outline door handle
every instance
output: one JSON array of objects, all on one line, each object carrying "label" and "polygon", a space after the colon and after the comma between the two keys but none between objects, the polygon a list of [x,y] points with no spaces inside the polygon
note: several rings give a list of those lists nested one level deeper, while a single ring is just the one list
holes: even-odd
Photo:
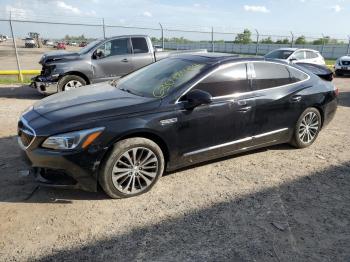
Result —
[{"label": "door handle", "polygon": [[302,98],[302,96],[300,95],[294,95],[296,96],[292,96],[291,101],[294,102],[300,102]]},{"label": "door handle", "polygon": [[120,61],[122,62],[128,62],[128,60],[129,59],[125,58]]},{"label": "door handle", "polygon": [[252,108],[252,106],[245,106],[247,107],[243,107],[237,110],[240,112],[245,113],[251,110]]}]

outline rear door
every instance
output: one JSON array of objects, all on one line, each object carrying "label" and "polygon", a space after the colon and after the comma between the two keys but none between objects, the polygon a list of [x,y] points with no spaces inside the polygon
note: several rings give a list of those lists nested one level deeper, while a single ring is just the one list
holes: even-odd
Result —
[{"label": "rear door", "polygon": [[116,39],[113,39],[106,42],[97,48],[93,54],[92,58],[93,82],[97,82],[106,81],[112,79],[116,79],[133,71],[132,59],[130,38],[120,38]]},{"label": "rear door", "polygon": [[217,156],[222,156],[226,153],[238,150],[245,147],[249,147],[251,143],[251,139],[254,110],[254,99],[251,99],[251,89],[247,73],[247,68],[245,63],[225,66],[213,73],[193,87],[191,90],[196,89],[202,90],[209,93],[213,96],[213,100],[211,104],[199,106],[192,110],[188,110],[184,109],[183,104],[186,100],[186,95],[181,97],[178,110],[179,126],[178,134],[179,144],[179,153],[191,162],[195,162]]},{"label": "rear door", "polygon": [[133,69],[134,70],[136,70],[154,62],[154,55],[151,51],[145,37],[132,37],[131,39],[131,43],[133,55],[132,59]]},{"label": "rear door", "polygon": [[298,62],[304,62],[306,58],[305,51],[303,50],[300,50],[296,51],[293,55],[293,59],[294,57],[297,61]]},{"label": "rear door", "polygon": [[307,79],[310,77],[301,71],[287,65],[277,63],[260,61],[262,62],[253,62],[249,65],[252,71],[252,85],[255,96],[256,108],[254,122],[254,135],[255,139],[254,143],[261,143],[270,142],[274,140],[283,140],[287,139],[303,109],[303,101],[302,90],[307,87]]}]

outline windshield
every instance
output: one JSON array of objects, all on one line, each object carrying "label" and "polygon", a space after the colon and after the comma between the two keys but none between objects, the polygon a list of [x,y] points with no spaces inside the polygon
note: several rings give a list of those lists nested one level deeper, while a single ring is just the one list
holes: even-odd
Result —
[{"label": "windshield", "polygon": [[138,95],[157,98],[162,98],[168,95],[170,91],[174,90],[181,85],[189,81],[197,75],[205,65],[194,61],[187,60],[176,58],[164,59],[158,62],[152,64],[132,73],[118,81],[117,87],[122,90]]},{"label": "windshield", "polygon": [[98,45],[101,41],[102,40],[96,40],[88,44],[84,47],[80,49],[78,53],[80,54],[84,54],[87,53],[93,48]]},{"label": "windshield", "polygon": [[286,59],[295,51],[287,50],[276,50],[271,52],[266,55],[265,54],[265,58],[276,59]]}]

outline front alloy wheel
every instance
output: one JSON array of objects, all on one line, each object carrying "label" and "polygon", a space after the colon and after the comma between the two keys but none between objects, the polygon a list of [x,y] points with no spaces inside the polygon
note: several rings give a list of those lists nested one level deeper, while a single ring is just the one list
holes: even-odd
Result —
[{"label": "front alloy wheel", "polygon": [[126,194],[131,194],[139,192],[145,190],[148,186],[152,184],[153,180],[156,178],[159,166],[159,162],[154,152],[148,148],[142,147],[136,147],[127,151],[119,157],[112,171],[112,180],[115,187],[122,192]]},{"label": "front alloy wheel", "polygon": [[297,123],[295,128],[295,132],[292,143],[295,147],[300,148],[304,148],[310,146],[316,139],[318,135],[321,128],[321,121],[322,121],[320,113],[316,108],[307,108],[300,117]]},{"label": "front alloy wheel", "polygon": [[99,177],[99,181],[101,186],[107,194],[113,198],[125,198],[139,195],[148,191],[151,189],[164,172],[165,163],[163,153],[159,146],[154,142],[145,138],[137,137],[119,141],[114,146],[114,148],[107,159],[102,166]]}]

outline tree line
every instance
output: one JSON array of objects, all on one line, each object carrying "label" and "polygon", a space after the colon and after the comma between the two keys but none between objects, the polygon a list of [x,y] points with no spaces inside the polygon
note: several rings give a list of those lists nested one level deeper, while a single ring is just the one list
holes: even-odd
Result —
[{"label": "tree line", "polygon": [[[304,35],[301,35],[294,39],[294,44],[299,45],[304,45],[309,44],[313,45],[334,44],[345,44],[345,42],[334,39],[328,36],[308,41]],[[238,33],[235,38],[231,41],[218,40],[214,40],[215,43],[227,43],[232,42],[238,44],[247,44],[256,43],[256,38],[252,40],[253,33],[248,29],[244,29],[243,33]],[[259,43],[264,44],[291,44],[291,38],[286,38],[274,40],[270,36],[268,37],[259,39]],[[164,38],[164,42],[174,42],[183,44],[187,43],[198,42],[198,41],[189,40],[183,37],[174,37],[170,38]],[[157,42],[157,43],[161,42],[161,38],[151,37],[152,42]],[[209,42],[204,40],[199,42]]]}]

